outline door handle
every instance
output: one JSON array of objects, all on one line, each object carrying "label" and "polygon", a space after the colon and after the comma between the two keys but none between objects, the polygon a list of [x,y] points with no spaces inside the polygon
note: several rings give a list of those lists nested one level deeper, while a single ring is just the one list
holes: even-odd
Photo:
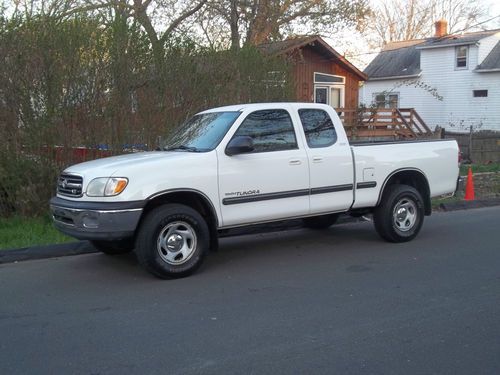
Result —
[{"label": "door handle", "polygon": [[319,156],[314,156],[312,159],[313,162],[315,163],[319,163],[323,161],[323,157]]},{"label": "door handle", "polygon": [[292,159],[294,160],[290,160],[289,163],[291,165],[300,165],[301,163],[302,162],[298,159]]}]

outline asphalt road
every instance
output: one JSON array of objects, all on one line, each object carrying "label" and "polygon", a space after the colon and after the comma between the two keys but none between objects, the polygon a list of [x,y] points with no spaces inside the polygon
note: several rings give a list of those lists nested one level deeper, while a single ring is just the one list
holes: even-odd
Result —
[{"label": "asphalt road", "polygon": [[15,374],[316,374],[500,374],[500,207],[479,209],[436,214],[427,219],[419,237],[409,244],[388,244],[378,239],[370,223],[342,224],[321,233],[304,229],[222,239],[220,251],[211,255],[201,271],[187,279],[163,281],[154,278],[139,268],[133,256],[111,257],[95,254],[0,265],[0,374]]}]

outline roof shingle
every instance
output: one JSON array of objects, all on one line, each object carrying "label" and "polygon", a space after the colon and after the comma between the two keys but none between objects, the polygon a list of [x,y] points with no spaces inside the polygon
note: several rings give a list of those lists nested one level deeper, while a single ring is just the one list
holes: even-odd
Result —
[{"label": "roof shingle", "polygon": [[415,48],[415,46],[419,41],[412,45],[408,45],[394,49],[394,44],[388,44],[365,69],[364,73],[368,75],[369,79],[392,78],[409,76],[415,76],[421,72],[420,65],[420,51]]},{"label": "roof shingle", "polygon": [[500,69],[500,41],[499,41],[483,61],[477,68],[476,70],[478,71],[485,70],[493,70]]},{"label": "roof shingle", "polygon": [[[390,42],[384,48],[365,69],[364,73],[368,75],[368,80],[386,79],[415,76],[421,72],[420,65],[420,54],[422,49],[461,45],[474,44],[484,38],[500,33],[500,29],[453,35],[447,35],[439,38],[435,37],[404,41]],[[477,70],[487,70],[500,68],[500,41],[481,64]]]},{"label": "roof shingle", "polygon": [[482,31],[460,34],[452,34],[446,35],[442,37],[433,37],[424,40],[426,41],[417,47],[420,49],[433,48],[446,46],[451,45],[460,45],[473,44],[477,42],[482,39],[500,32],[500,29],[496,29],[494,30],[490,30]]}]

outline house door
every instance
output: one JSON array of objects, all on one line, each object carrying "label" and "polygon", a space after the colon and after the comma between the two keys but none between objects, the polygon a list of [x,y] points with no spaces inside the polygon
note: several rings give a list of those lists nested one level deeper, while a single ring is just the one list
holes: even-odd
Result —
[{"label": "house door", "polygon": [[332,86],[334,85],[325,86],[315,85],[314,102],[317,103],[327,104],[335,108],[342,108],[344,105],[344,85],[338,85]]},{"label": "house door", "polygon": [[335,87],[331,87],[330,90],[330,102],[329,104],[334,108],[338,108],[342,107],[342,100],[341,94],[342,96],[342,92],[341,88]]}]

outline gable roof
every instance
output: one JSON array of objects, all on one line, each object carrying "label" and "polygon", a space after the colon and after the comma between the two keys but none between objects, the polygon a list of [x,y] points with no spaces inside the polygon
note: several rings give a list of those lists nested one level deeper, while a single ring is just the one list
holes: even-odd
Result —
[{"label": "gable roof", "polygon": [[366,74],[361,71],[357,68],[344,57],[336,51],[325,41],[319,35],[312,35],[308,36],[299,36],[281,41],[269,42],[258,45],[257,48],[266,54],[277,56],[291,53],[296,50],[309,46],[310,46],[316,49],[322,54],[333,60],[337,61],[347,69],[356,75],[362,80],[366,80],[367,78]]},{"label": "gable roof", "polygon": [[500,70],[500,41],[499,41],[483,61],[475,70],[479,72],[494,71]]},{"label": "gable roof", "polygon": [[369,65],[365,68],[364,72],[368,77],[369,80],[373,80],[391,78],[414,77],[421,73],[420,64],[420,51],[415,48],[418,44],[422,43],[422,40],[411,40],[413,41],[395,42],[387,44],[384,48]]},{"label": "gable roof", "polygon": [[[421,73],[420,64],[420,50],[434,48],[442,48],[452,46],[475,44],[482,39],[500,32],[500,28],[495,30],[481,31],[454,35],[452,34],[441,37],[431,37],[431,38],[392,42],[388,43],[369,65],[365,68],[364,73],[368,74],[368,80],[378,80],[416,77]],[[480,69],[495,69],[500,68],[500,48],[497,43],[494,49],[498,50],[497,52],[491,51],[480,67],[488,60],[488,68],[484,67]]]},{"label": "gable roof", "polygon": [[425,39],[425,42],[417,47],[419,49],[423,49],[436,48],[450,46],[467,45],[474,44],[478,42],[482,39],[490,36],[496,33],[500,32],[500,29],[496,29],[494,30],[490,30],[474,32],[467,33],[461,34],[451,34],[440,37],[434,37]]}]

